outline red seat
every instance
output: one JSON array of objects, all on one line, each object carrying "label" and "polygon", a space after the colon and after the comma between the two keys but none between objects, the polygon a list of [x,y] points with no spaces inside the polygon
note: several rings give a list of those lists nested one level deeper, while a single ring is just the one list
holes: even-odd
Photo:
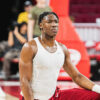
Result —
[{"label": "red seat", "polygon": [[3,58],[0,58],[0,61],[3,61]]},{"label": "red seat", "polygon": [[100,18],[100,14],[95,14],[95,18]]},{"label": "red seat", "polygon": [[80,9],[80,12],[83,13],[89,13],[90,11],[90,10],[89,6],[86,5],[81,8],[83,9]]},{"label": "red seat", "polygon": [[73,5],[70,7],[70,11],[73,13],[71,14],[76,13],[80,13],[80,11],[82,8],[82,6],[80,5]]},{"label": "red seat", "polygon": [[91,3],[94,4],[100,4],[100,0],[91,0]]},{"label": "red seat", "polygon": [[[15,58],[11,61],[14,63],[18,63],[19,62],[18,58]],[[1,59],[0,57],[0,61],[4,61],[4,60],[3,56]]]},{"label": "red seat", "polygon": [[78,23],[82,22],[84,21],[80,18],[76,17],[74,18],[75,20],[74,21]]},{"label": "red seat", "polygon": [[78,0],[78,3],[81,4],[86,4],[91,3],[91,0]]},{"label": "red seat", "polygon": [[88,14],[83,13],[85,14],[81,13],[83,14],[78,14],[78,15],[73,17],[75,17],[75,22],[84,22],[82,23],[89,22],[95,22],[95,16],[92,16]]},{"label": "red seat", "polygon": [[96,13],[100,13],[100,5],[96,7]]},{"label": "red seat", "polygon": [[100,18],[100,0],[71,0],[70,13],[70,15],[74,17],[75,18],[74,22],[78,22],[89,23],[95,23],[96,22],[96,18]]},{"label": "red seat", "polygon": [[78,0],[70,0],[70,3],[73,4],[77,4],[78,2]]}]

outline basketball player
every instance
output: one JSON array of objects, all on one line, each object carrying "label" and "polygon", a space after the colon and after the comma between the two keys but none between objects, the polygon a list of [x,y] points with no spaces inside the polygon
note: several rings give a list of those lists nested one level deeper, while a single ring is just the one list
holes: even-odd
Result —
[{"label": "basketball player", "polygon": [[[67,100],[68,96],[67,94],[66,96],[66,91],[62,92],[64,93],[58,92],[57,93],[58,89],[56,89],[57,79],[60,69],[63,65],[64,70],[70,75],[74,82],[75,82],[80,86],[86,89],[91,90],[90,92],[95,91],[96,92],[99,93],[100,93],[100,86],[95,84],[80,73],[72,63],[70,59],[70,55],[67,48],[62,44],[57,42],[55,39],[57,32],[58,32],[59,20],[58,16],[53,12],[45,12],[41,14],[39,18],[39,25],[41,32],[41,36],[34,39],[25,44],[22,49],[20,57],[19,65],[20,79],[22,94],[23,96],[21,100],[62,100]],[[73,100],[79,100],[79,95],[78,98]],[[87,99],[82,99],[82,100],[86,100]],[[90,100],[95,100],[96,99],[92,99]],[[81,89],[80,89],[81,91],[83,90]],[[84,94],[85,93],[81,94],[84,95]],[[93,92],[92,94],[95,93]],[[72,100],[74,99],[69,99]],[[88,99],[89,100],[91,99]]]}]

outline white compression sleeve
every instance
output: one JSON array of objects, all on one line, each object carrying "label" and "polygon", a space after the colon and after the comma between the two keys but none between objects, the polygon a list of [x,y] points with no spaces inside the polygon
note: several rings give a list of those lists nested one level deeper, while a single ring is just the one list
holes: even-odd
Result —
[{"label": "white compression sleeve", "polygon": [[100,86],[95,84],[92,89],[92,91],[97,92],[95,93],[100,93]]}]

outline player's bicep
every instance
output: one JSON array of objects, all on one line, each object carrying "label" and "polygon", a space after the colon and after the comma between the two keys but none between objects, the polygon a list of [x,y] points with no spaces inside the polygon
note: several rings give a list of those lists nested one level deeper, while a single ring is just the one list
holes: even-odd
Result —
[{"label": "player's bicep", "polygon": [[25,78],[28,80],[31,80],[32,72],[32,63],[30,62],[26,63],[25,64],[21,58],[19,62],[19,67],[20,79]]},{"label": "player's bicep", "polygon": [[25,78],[28,80],[31,80],[32,74],[32,51],[31,47],[29,47],[27,43],[26,43],[22,49],[20,56],[19,65],[19,69],[20,77],[21,81],[24,77]]}]

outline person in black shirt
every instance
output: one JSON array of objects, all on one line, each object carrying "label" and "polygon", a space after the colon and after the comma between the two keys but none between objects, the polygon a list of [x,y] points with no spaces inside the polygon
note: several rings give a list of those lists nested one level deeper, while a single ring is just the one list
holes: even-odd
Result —
[{"label": "person in black shirt", "polygon": [[7,79],[10,77],[11,72],[10,68],[11,64],[11,62],[14,58],[18,58],[20,54],[21,49],[24,43],[27,42],[27,23],[24,22],[20,24],[19,25],[14,27],[14,30],[9,32],[9,36],[8,43],[10,47],[10,49],[6,52],[4,56],[3,67],[3,72],[6,80]]}]

